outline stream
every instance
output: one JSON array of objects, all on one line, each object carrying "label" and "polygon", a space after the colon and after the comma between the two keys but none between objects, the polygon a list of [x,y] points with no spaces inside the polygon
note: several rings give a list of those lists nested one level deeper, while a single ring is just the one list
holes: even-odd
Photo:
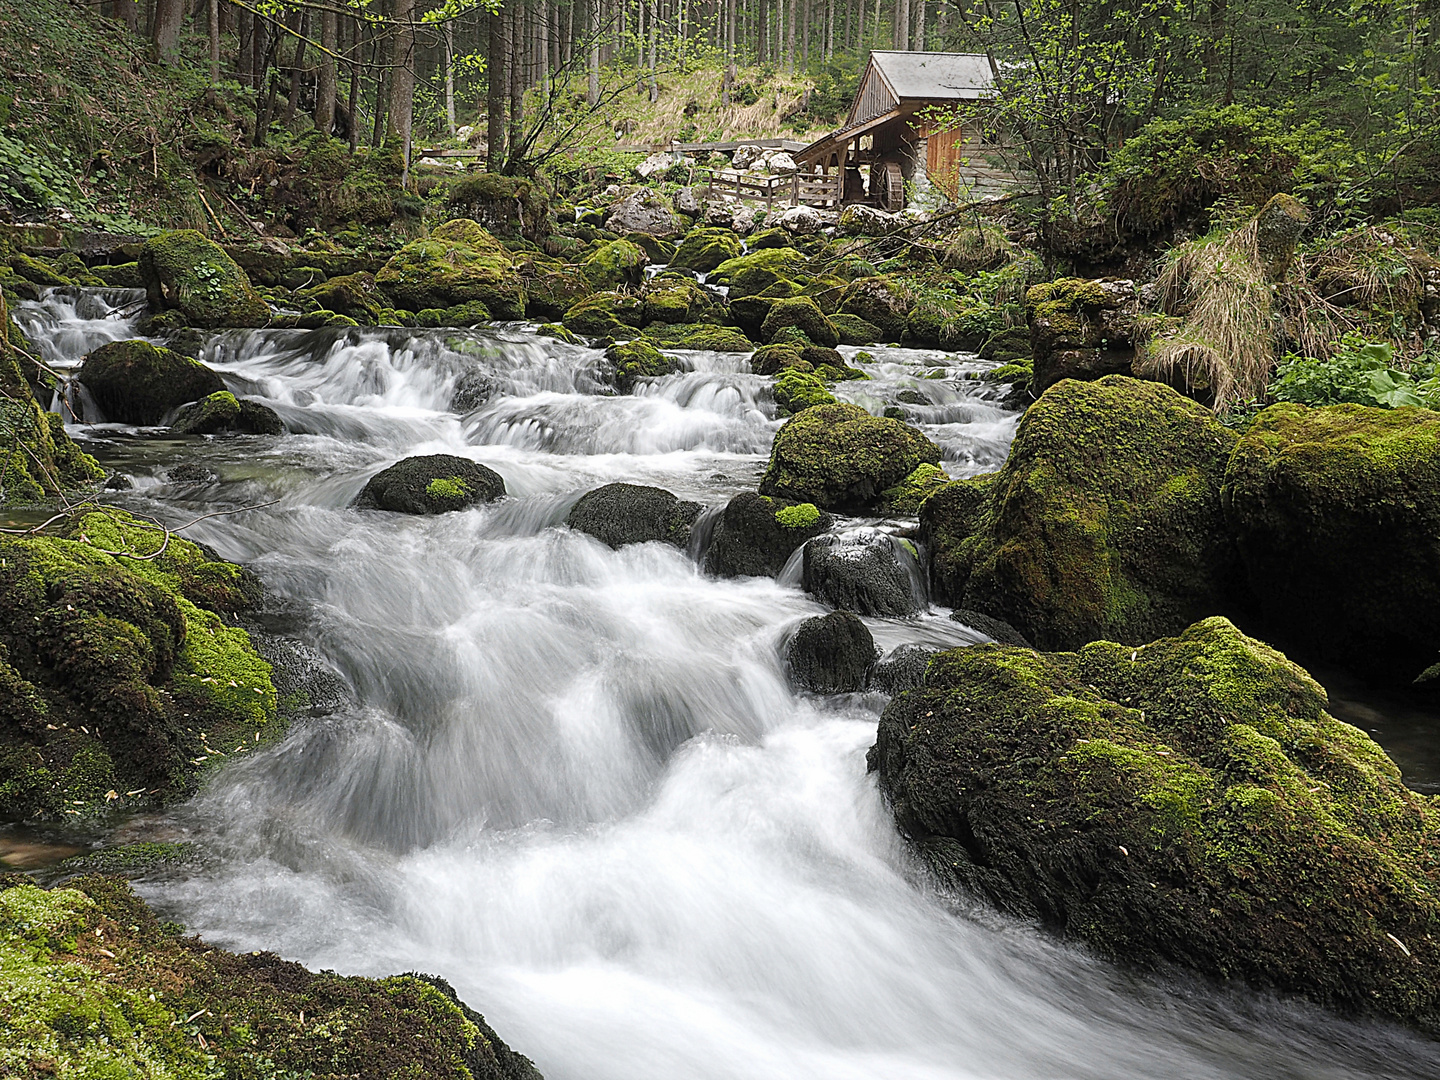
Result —
[{"label": "stream", "polygon": [[[196,799],[144,827],[195,841],[209,856],[202,870],[137,883],[147,901],[213,943],[237,950],[271,949],[313,967],[367,974],[420,970],[442,975],[550,1080],[1069,1078],[1327,1078],[1440,1076],[1440,1047],[1392,1026],[1344,1021],[1302,1003],[1213,987],[1187,977],[1137,977],[963,899],[934,893],[909,857],[865,763],[885,697],[796,695],[786,680],[780,649],[796,622],[826,611],[791,580],[707,578],[690,553],[655,543],[614,550],[562,524],[580,494],[613,480],[656,485],[714,508],[757,484],[780,419],[741,354],[681,353],[689,371],[642,383],[632,397],[604,396],[598,350],[559,343],[518,324],[471,331],[233,331],[214,336],[202,354],[233,390],[275,408],[291,434],[190,439],[103,423],[71,427],[85,447],[134,483],[116,502],[175,524],[215,510],[273,502],[265,508],[199,522],[184,534],[257,571],[272,594],[270,620],[338,675],[332,709],[295,725],[280,745],[232,765]],[[952,477],[991,471],[1003,462],[1019,416],[998,407],[999,389],[972,377],[990,365],[968,354],[872,347],[868,381],[840,384],[835,394],[878,414],[909,389],[930,403],[901,406],[942,448]],[[473,457],[505,477],[508,498],[462,512],[421,518],[347,508],[371,475],[402,457],[441,452]],[[90,347],[135,333],[119,309],[137,298],[121,290],[55,290],[15,315],[52,364],[73,367]],[[984,640],[938,607],[913,620],[867,619],[882,649],[910,642],[952,646]],[[205,466],[212,479],[175,483],[166,472],[180,461]],[[847,526],[895,529],[907,522],[850,521]]]}]

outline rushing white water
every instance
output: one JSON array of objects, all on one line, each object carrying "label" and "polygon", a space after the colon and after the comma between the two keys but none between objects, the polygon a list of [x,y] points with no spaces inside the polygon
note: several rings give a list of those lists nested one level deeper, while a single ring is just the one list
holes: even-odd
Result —
[{"label": "rushing white water", "polygon": [[[349,705],[299,725],[279,748],[235,765],[175,819],[215,860],[203,873],[145,884],[147,897],[219,945],[274,949],[311,965],[370,973],[417,969],[441,973],[550,1079],[639,1078],[1331,1077],[1440,1075],[1434,1047],[1390,1028],[1346,1023],[1294,1003],[1128,976],[1029,929],[925,888],[864,765],[882,697],[804,698],[789,690],[779,652],[788,627],[823,610],[787,580],[711,580],[681,551],[655,543],[614,551],[561,525],[576,496],[612,479],[656,484],[714,506],[756,483],[777,422],[759,380],[734,355],[684,354],[690,369],[618,398],[597,394],[597,354],[511,329],[492,332],[237,332],[217,338],[206,355],[237,392],[257,395],[285,418],[293,435],[144,442],[107,431],[105,452],[136,478],[132,503],[177,520],[204,509],[280,499],[274,507],[199,523],[189,534],[254,567],[290,613],[288,626],[328,660],[353,692]],[[995,406],[974,357],[875,349],[871,381],[843,385],[841,395],[876,412],[898,402],[942,444],[952,474],[969,475],[1002,462],[1016,419]],[[469,455],[502,473],[511,496],[492,505],[429,519],[347,509],[369,474],[404,455],[440,451]],[[879,643],[969,644],[977,637],[937,611],[914,620],[872,620]],[[221,480],[200,488],[166,482],[165,469],[180,458],[204,462]],[[478,371],[493,396],[450,412],[458,388]]]}]

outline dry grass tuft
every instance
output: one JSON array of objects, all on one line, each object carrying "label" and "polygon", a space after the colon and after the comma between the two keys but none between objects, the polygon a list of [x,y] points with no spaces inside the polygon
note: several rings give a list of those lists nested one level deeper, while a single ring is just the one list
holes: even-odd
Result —
[{"label": "dry grass tuft", "polygon": [[1275,362],[1274,289],[1265,274],[1256,242],[1257,225],[1253,222],[1219,237],[1205,237],[1174,248],[1159,279],[1161,312],[1176,319],[1162,321],[1158,331],[1139,353],[1136,363],[1137,374],[1210,392],[1216,412],[1227,412],[1238,403],[1263,398]]}]

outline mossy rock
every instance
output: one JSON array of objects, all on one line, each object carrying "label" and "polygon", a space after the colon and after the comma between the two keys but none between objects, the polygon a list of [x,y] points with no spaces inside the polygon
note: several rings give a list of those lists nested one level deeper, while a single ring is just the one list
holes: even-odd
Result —
[{"label": "mossy rock", "polygon": [[536,332],[538,336],[547,337],[573,345],[581,345],[581,340],[562,325],[551,323],[538,326]]},{"label": "mossy rock", "polygon": [[1365,733],[1329,716],[1326,693],[1300,667],[1214,616],[1173,637],[1138,647],[1096,641],[1078,652],[1051,654],[995,645],[958,649],[931,659],[924,688],[899,696],[886,708],[870,758],[902,828],[937,875],[1022,917],[1034,919],[1117,960],[1145,967],[1179,965],[1213,977],[1301,995],[1346,1012],[1378,1013],[1440,1033],[1440,809],[1435,798],[1408,790],[1397,768]]},{"label": "mossy rock", "polygon": [[687,233],[668,265],[672,268],[692,270],[699,273],[709,273],[722,264],[741,255],[743,249],[739,238],[732,230],[721,228],[696,228]]},{"label": "mossy rock", "polygon": [[1208,410],[1164,385],[1113,375],[1094,382],[1065,380],[1052,386],[1023,416],[1005,466],[988,482],[968,481],[954,499],[933,494],[920,510],[931,556],[936,599],[982,612],[1013,624],[1041,648],[1071,648],[1101,638],[1135,645],[1180,630],[1199,617],[1229,608],[1241,585],[1238,557],[1223,518],[1220,497],[1226,462],[1237,438]]},{"label": "mossy rock", "polygon": [[822,508],[859,513],[873,506],[884,490],[897,485],[923,463],[938,464],[941,449],[921,433],[896,420],[874,417],[858,406],[843,403],[813,406],[792,417],[776,434],[768,466],[760,486],[761,493],[814,504]]},{"label": "mossy rock", "polygon": [[1348,404],[1317,408],[1283,402],[1261,412],[1235,446],[1224,475],[1224,514],[1237,543],[1250,587],[1269,626],[1327,658],[1378,676],[1412,679],[1440,655],[1440,413],[1418,408],[1380,409]]},{"label": "mossy rock", "polygon": [[791,368],[781,372],[772,385],[772,394],[781,416],[791,416],[813,406],[837,404],[837,400],[830,392],[825,382],[816,374]]},{"label": "mossy rock", "polygon": [[802,622],[787,647],[786,657],[792,679],[802,689],[824,694],[859,692],[865,688],[867,675],[877,656],[872,635],[858,615],[848,611],[838,611]]},{"label": "mossy rock", "polygon": [[950,478],[939,465],[926,463],[919,466],[898,484],[881,492],[880,508],[886,513],[900,515],[916,515],[922,503],[950,483]]},{"label": "mossy rock", "polygon": [[755,349],[755,343],[736,328],[701,323],[676,325],[652,324],[641,333],[643,338],[665,348],[676,349],[747,353]]},{"label": "mossy rock", "polygon": [[505,482],[498,473],[469,459],[447,454],[411,456],[379,472],[368,481],[353,505],[357,508],[425,515],[456,511],[484,502],[490,502],[506,494]]},{"label": "mossy rock", "polygon": [[470,328],[490,321],[492,315],[486,305],[479,301],[469,302],[443,309],[426,309],[416,312],[414,321],[417,327],[434,328]]},{"label": "mossy rock", "polygon": [[74,281],[42,260],[21,252],[17,252],[10,255],[8,260],[10,268],[19,276],[37,286],[44,287],[60,287],[74,285]]},{"label": "mossy rock", "polygon": [[74,515],[64,522],[64,536],[0,538],[0,682],[6,683],[8,725],[0,746],[0,817],[62,819],[136,807],[189,795],[206,768],[282,734],[269,666],[255,651],[244,631],[228,624],[222,615],[252,607],[261,597],[259,582],[243,568],[216,560],[198,546],[114,509]]},{"label": "mossy rock", "polygon": [[621,239],[605,244],[581,263],[581,271],[591,287],[599,290],[614,289],[623,285],[638,285],[642,279],[644,267],[650,262],[649,257],[643,248],[628,240]]},{"label": "mossy rock", "polygon": [[745,245],[749,252],[759,251],[768,249],[791,248],[795,246],[789,234],[783,228],[771,228],[758,231],[750,236],[746,241]]},{"label": "mossy rock", "polygon": [[388,261],[375,276],[376,286],[398,307],[412,312],[428,309],[447,309],[476,300],[485,305],[494,319],[515,320],[525,317],[526,301],[523,285],[505,248],[475,221],[457,218],[433,230],[429,238],[408,243]]},{"label": "mossy rock", "polygon": [[804,371],[814,369],[804,359],[800,348],[790,344],[772,344],[756,349],[750,360],[750,367],[754,373],[762,376],[773,377],[788,369]]},{"label": "mossy rock", "polygon": [[123,880],[93,874],[74,878],[47,892],[19,874],[0,878],[0,957],[7,1021],[6,1054],[24,1075],[165,1078],[169,1080],[205,1080],[212,1077],[423,1077],[441,1080],[541,1080],[530,1061],[509,1048],[479,1014],[462,1004],[444,980],[412,974],[379,979],[314,972],[270,953],[233,954],[162,924]]},{"label": "mossy rock", "polygon": [[375,276],[365,271],[352,274],[337,276],[297,292],[297,300],[315,302],[319,308],[352,318],[361,324],[374,325],[379,323],[381,314],[389,304],[376,285]]},{"label": "mossy rock", "polygon": [[553,320],[560,318],[577,303],[592,294],[594,290],[580,267],[548,265],[535,261],[520,261],[519,265],[526,296],[526,313],[528,318]]},{"label": "mossy rock", "polygon": [[609,346],[604,354],[613,367],[615,388],[622,394],[632,393],[639,379],[666,376],[685,369],[679,361],[660,352],[655,346],[644,340],[633,340]]},{"label": "mossy rock", "polygon": [[643,303],[638,298],[624,293],[609,291],[594,294],[581,299],[564,313],[562,324],[571,332],[591,337],[630,337],[643,323]]},{"label": "mossy rock", "polygon": [[272,435],[283,434],[285,429],[278,415],[269,407],[256,402],[237,399],[229,391],[220,391],[201,400],[181,407],[170,427],[170,434],[179,436],[212,434],[226,432]]},{"label": "mossy rock", "polygon": [[160,312],[172,309],[182,312],[190,325],[206,329],[265,326],[269,319],[269,308],[253,287],[244,270],[219,246],[194,230],[181,230],[162,234],[147,241],[141,249],[138,266],[152,311]]},{"label": "mossy rock", "polygon": [[689,543],[691,530],[701,510],[699,503],[681,501],[671,493],[659,488],[622,483],[613,483],[588,492],[579,499],[566,518],[567,526],[595,537],[614,549],[633,543],[662,542],[684,549]]},{"label": "mossy rock", "polygon": [[906,316],[905,330],[901,339],[903,343],[931,347],[948,346],[952,340],[950,326],[962,313],[960,303],[953,297],[926,292],[917,299]]},{"label": "mossy rock", "polygon": [[838,312],[827,317],[839,336],[839,344],[857,346],[878,342],[887,339],[880,328],[858,316],[842,312]]},{"label": "mossy rock", "polygon": [[159,424],[168,412],[184,404],[224,391],[224,384],[216,373],[201,363],[174,351],[139,340],[109,342],[89,354],[82,364],[78,377],[109,421],[139,425]]},{"label": "mossy rock", "polygon": [[707,284],[728,286],[730,299],[757,295],[781,281],[797,282],[805,277],[808,259],[802,252],[792,248],[772,248],[741,255],[723,262],[707,276]]},{"label": "mossy rock", "polygon": [[704,559],[705,572],[722,577],[755,576],[775,576],[780,572],[794,551],[809,540],[828,531],[833,525],[833,517],[811,503],[800,503],[746,492],[734,497],[726,506]]},{"label": "mossy rock", "polygon": [[521,236],[535,242],[550,232],[549,196],[542,184],[528,178],[487,172],[466,176],[451,182],[446,193],[446,203],[450,211],[466,219],[475,220],[493,234],[504,237]]},{"label": "mossy rock", "polygon": [[908,289],[886,275],[855,279],[845,288],[838,314],[855,316],[878,329],[886,342],[900,342],[907,330],[907,319],[911,300]]},{"label": "mossy rock", "polygon": [[767,341],[775,341],[781,330],[786,327],[797,327],[815,345],[832,348],[840,343],[840,338],[834,327],[813,300],[808,297],[792,297],[779,300],[769,309],[761,329],[761,336]]},{"label": "mossy rock", "polygon": [[104,265],[93,268],[93,274],[107,286],[115,288],[144,288],[145,284],[137,261],[113,265]]},{"label": "mossy rock", "polygon": [[647,323],[656,322],[677,324],[698,321],[707,315],[716,307],[706,291],[687,278],[676,276],[663,275],[654,280],[644,293],[644,319]]}]

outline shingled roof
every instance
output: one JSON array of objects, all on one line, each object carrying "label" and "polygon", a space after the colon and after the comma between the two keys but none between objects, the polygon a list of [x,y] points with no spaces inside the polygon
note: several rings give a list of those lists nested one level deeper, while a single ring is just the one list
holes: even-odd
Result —
[{"label": "shingled roof", "polygon": [[872,51],[871,59],[898,98],[972,100],[989,96],[993,92],[994,82],[988,56],[981,54],[889,51]]}]

